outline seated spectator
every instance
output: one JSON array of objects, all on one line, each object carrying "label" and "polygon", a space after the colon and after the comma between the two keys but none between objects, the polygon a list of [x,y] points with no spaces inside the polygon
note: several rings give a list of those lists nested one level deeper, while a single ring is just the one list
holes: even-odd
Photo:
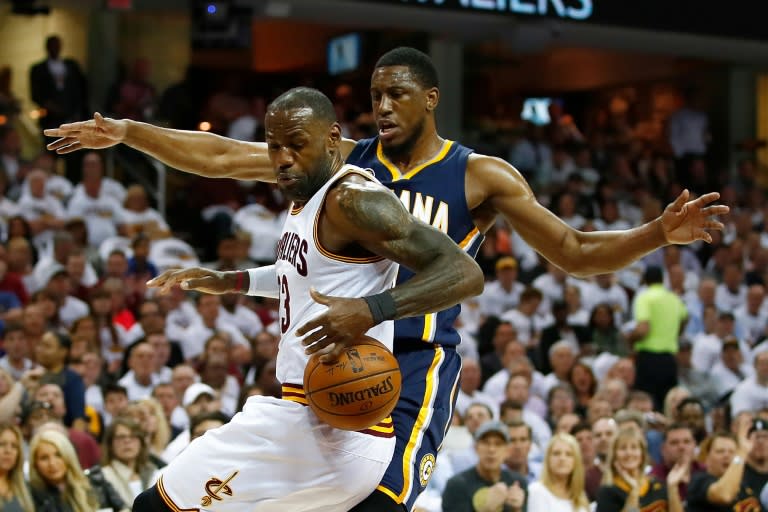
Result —
[{"label": "seated spectator", "polygon": [[[196,382],[188,387],[184,393],[182,404],[185,410],[190,418],[202,413],[220,411],[221,407],[221,403],[215,392],[211,387],[204,383]],[[169,443],[162,455],[163,461],[170,461],[184,449],[189,443],[191,439],[191,431],[188,428]]]},{"label": "seated spectator", "polygon": [[[479,427],[487,422],[491,421],[495,418],[493,410],[485,404],[481,403],[473,403],[468,406],[466,413],[463,418],[464,422],[463,428],[470,436],[474,436]],[[477,453],[473,446],[468,445],[460,449],[456,449],[448,450],[445,455],[449,457],[451,466],[457,471],[463,471],[477,463]]]},{"label": "seated spectator", "polygon": [[740,428],[738,439],[729,433],[715,433],[702,444],[701,453],[707,470],[692,476],[689,486],[687,503],[689,512],[713,512],[737,510],[742,511],[757,512],[761,510],[757,495],[761,490],[750,488],[744,480],[745,460],[752,448],[748,433],[751,426],[748,422],[743,422]]},{"label": "seated spectator", "polygon": [[486,284],[482,293],[478,298],[478,302],[480,313],[483,317],[488,317],[492,316],[499,317],[505,312],[514,308],[518,305],[521,294],[525,288],[523,284],[517,281],[518,275],[518,264],[515,258],[507,256],[498,259],[495,265],[495,273],[496,279]]},{"label": "seated spectator", "polygon": [[[157,384],[152,393],[152,397],[159,403],[163,412],[165,421],[169,425],[171,432],[171,438],[174,438],[189,425],[189,419],[181,406],[181,401],[170,382]],[[239,405],[238,411],[242,410],[242,404]]]},{"label": "seated spectator", "polygon": [[571,430],[571,435],[575,438],[579,445],[580,453],[584,468],[585,492],[590,502],[595,501],[602,477],[602,468],[597,464],[598,460],[596,456],[594,438],[592,431],[592,427],[585,421],[574,426]]},{"label": "seated spectator", "polygon": [[[661,461],[654,465],[650,474],[660,481],[665,481],[675,465],[684,464],[688,466],[688,475],[692,476],[704,470],[704,466],[695,459],[696,442],[690,427],[680,423],[673,423],[665,429],[661,451]],[[678,490],[681,500],[686,501],[690,479],[681,480],[678,485]]]},{"label": "seated spectator", "polygon": [[128,260],[128,277],[132,278],[138,283],[143,283],[157,276],[159,272],[156,266],[148,259],[150,247],[150,241],[147,236],[140,234],[131,241],[132,255]]},{"label": "seated spectator", "polygon": [[678,404],[675,417],[676,421],[690,427],[696,440],[697,444],[702,442],[707,435],[706,418],[703,405],[700,400],[690,397],[684,399]]},{"label": "seated spectator", "polygon": [[124,503],[132,504],[136,496],[156,482],[158,475],[158,468],[148,459],[148,448],[144,434],[139,424],[126,417],[118,417],[105,432],[102,448],[104,455],[101,466],[101,470],[105,478],[119,494]]},{"label": "seated spectator", "polygon": [[552,438],[546,450],[540,480],[529,484],[527,510],[535,511],[560,512],[588,512],[588,501],[584,490],[585,484],[585,476],[578,443],[569,433],[559,433]]},{"label": "seated spectator", "polygon": [[693,343],[686,337],[681,337],[679,341],[679,349],[676,358],[678,374],[678,385],[687,389],[700,399],[709,408],[716,402],[719,397],[716,385],[708,372],[701,371],[694,368],[692,364],[692,351]]},{"label": "seated spectator", "polygon": [[94,511],[101,508],[97,494],[80,466],[74,448],[64,434],[52,429],[41,431],[32,438],[29,449],[30,483],[36,510],[55,511]]},{"label": "seated spectator", "polygon": [[2,341],[2,349],[6,352],[0,359],[0,368],[8,372],[14,381],[20,381],[25,372],[32,369],[35,365],[29,358],[30,353],[27,338],[22,324],[17,322],[12,322],[5,325]]},{"label": "seated spectator", "polygon": [[596,512],[612,512],[620,510],[642,509],[653,504],[656,510],[663,510],[671,512],[683,512],[683,507],[678,491],[678,484],[687,477],[687,465],[680,463],[674,467],[667,477],[666,485],[645,474],[645,470],[648,460],[648,455],[644,436],[635,428],[620,430],[612,444],[603,478],[603,485],[598,492]]},{"label": "seated spectator", "polygon": [[456,475],[447,482],[442,497],[443,512],[480,512],[486,510],[502,510],[506,512],[520,512],[524,510],[526,482],[523,477],[504,468],[503,462],[510,440],[507,426],[497,421],[489,421],[480,426],[474,434],[478,462],[475,466]]},{"label": "seated spectator", "polygon": [[147,343],[139,343],[131,352],[128,363],[130,370],[117,382],[128,391],[128,399],[131,401],[140,400],[150,396],[155,385],[158,383],[154,374],[154,352],[151,346]]},{"label": "seated spectator", "polygon": [[455,410],[463,417],[466,413],[467,409],[471,403],[477,402],[481,402],[495,410],[498,406],[491,397],[479,390],[481,379],[481,368],[476,359],[468,358],[462,358],[462,362],[459,391],[456,400]]},{"label": "seated spectator", "polygon": [[104,387],[104,405],[103,422],[105,427],[109,426],[113,420],[123,412],[129,404],[127,389],[117,384],[109,384]]},{"label": "seated spectator", "polygon": [[590,367],[582,362],[576,362],[571,369],[568,377],[568,381],[574,391],[575,399],[575,409],[581,416],[585,416],[587,408],[591,401],[597,389],[597,381]]},{"label": "seated spectator", "polygon": [[[547,400],[548,413],[547,420],[549,425],[554,429],[563,417],[567,415],[575,415],[575,400],[573,392],[569,384],[560,384],[550,389]],[[570,425],[566,432],[567,434],[570,430]],[[578,423],[578,420],[572,423]]]},{"label": "seated spectator", "polygon": [[16,415],[20,405],[25,390],[21,383],[16,381],[5,369],[0,368],[0,423],[5,423],[11,421]]},{"label": "seated spectator", "polygon": [[251,309],[244,304],[244,299],[248,299],[240,294],[224,294],[220,296],[221,304],[219,311],[219,317],[222,322],[233,325],[251,342],[258,334],[265,329],[258,315]]},{"label": "seated spectator", "polygon": [[[483,391],[499,402],[503,399],[503,390],[509,378],[509,366],[525,357],[525,347],[518,341],[515,328],[510,323],[502,322],[495,327],[492,338],[493,350],[480,357]],[[488,325],[493,320],[487,320],[484,326]]]},{"label": "seated spectator", "polygon": [[90,296],[90,311],[96,322],[101,353],[107,365],[107,373],[117,373],[123,363],[124,351],[127,346],[126,331],[124,328],[113,321],[112,308],[112,300],[110,292],[100,288],[96,288]]},{"label": "seated spectator", "polygon": [[233,373],[239,376],[239,370],[231,359],[231,343],[225,334],[215,334],[205,342],[205,348],[200,360],[198,371],[202,382],[212,387],[220,398],[221,402],[221,411],[230,416],[235,415],[240,389],[240,382]]},{"label": "seated spectator", "polygon": [[768,482],[768,420],[761,418],[757,418],[752,422],[752,426],[749,430],[749,438],[752,444],[751,448],[747,455],[743,478],[744,484],[756,492],[762,490]]},{"label": "seated spectator", "polygon": [[528,483],[536,481],[539,477],[540,466],[532,464],[529,456],[533,444],[532,431],[531,427],[522,421],[511,421],[507,423],[509,440],[509,445],[506,458],[504,461],[507,467],[512,471],[524,477]]},{"label": "seated spectator", "polygon": [[32,512],[34,508],[30,492],[24,476],[24,442],[20,429],[14,425],[9,423],[0,423],[0,508],[5,512]]},{"label": "seated spectator", "polygon": [[199,357],[204,350],[205,343],[210,337],[218,332],[227,333],[232,343],[234,360],[240,363],[247,363],[250,358],[250,345],[240,330],[233,325],[227,323],[219,316],[220,297],[216,295],[200,294],[195,297],[197,305],[198,319],[185,332],[179,340],[181,344],[185,360],[190,361]]},{"label": "seated spectator", "polygon": [[550,359],[551,349],[554,345],[562,341],[567,343],[573,348],[574,358],[579,352],[581,347],[589,342],[589,331],[585,326],[572,324],[568,318],[568,307],[566,303],[562,301],[555,301],[552,305],[552,312],[553,324],[546,327],[542,330],[538,356],[541,372],[545,374],[552,372],[552,367]]},{"label": "seated spectator", "polygon": [[35,350],[37,362],[46,370],[41,380],[42,384],[50,383],[55,384],[63,391],[64,399],[66,406],[66,415],[62,418],[65,425],[82,431],[86,431],[85,412],[85,386],[81,377],[65,364],[67,360],[71,346],[71,341],[68,336],[54,331],[48,331],[42,337]]},{"label": "seated spectator", "polygon": [[613,418],[609,417],[604,417],[599,419],[592,424],[592,429],[595,445],[595,452],[598,464],[603,472],[607,465],[610,450],[618,430],[617,424]]},{"label": "seated spectator", "polygon": [[754,374],[748,377],[736,386],[730,398],[731,410],[732,415],[736,415],[743,411],[757,411],[768,407],[768,351],[764,350],[755,355],[754,360]]},{"label": "seated spectator", "polygon": [[150,207],[146,191],[140,184],[134,184],[127,188],[122,209],[117,219],[118,231],[121,236],[133,238],[140,233],[150,240],[168,237],[170,233],[170,228],[165,220],[158,211]]},{"label": "seated spectator", "polygon": [[591,312],[588,325],[589,331],[589,336],[594,352],[599,354],[605,352],[623,357],[629,353],[629,346],[625,337],[615,323],[615,317],[613,309],[607,304],[600,303],[594,306]]},{"label": "seated spectator", "polygon": [[[37,169],[31,171],[27,177],[29,184],[29,193],[22,196],[19,200],[18,204],[21,216],[28,224],[33,236],[33,242],[37,251],[43,251],[46,245],[52,241],[54,232],[64,227],[65,221],[65,213],[64,208],[58,199],[46,192],[47,175],[44,171]],[[11,224],[9,220],[8,235],[10,239],[16,235],[11,232]]]},{"label": "seated spectator", "polygon": [[208,430],[212,430],[224,425],[230,421],[230,417],[219,411],[212,411],[214,412],[203,413],[193,417],[190,421],[190,433],[191,435],[190,442],[204,435]]}]

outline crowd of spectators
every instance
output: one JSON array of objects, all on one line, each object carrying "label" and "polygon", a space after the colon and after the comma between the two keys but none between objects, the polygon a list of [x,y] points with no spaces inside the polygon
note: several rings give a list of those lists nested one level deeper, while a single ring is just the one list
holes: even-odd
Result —
[{"label": "crowd of spectators", "polygon": [[[576,280],[542,259],[502,220],[490,230],[477,258],[488,279],[483,294],[464,304],[459,320],[463,366],[452,424],[437,460],[422,460],[421,482],[428,487],[416,504],[419,511],[530,511],[732,510],[755,511],[768,501],[768,343],[768,209],[755,160],[745,157],[731,173],[715,174],[709,167],[706,113],[682,106],[669,122],[667,145],[652,144],[633,135],[632,127],[607,123],[582,132],[571,118],[555,114],[547,127],[528,126],[507,148],[510,161],[524,172],[541,201],[570,225],[581,230],[625,229],[652,219],[685,187],[694,195],[717,189],[732,210],[723,232],[713,233],[714,243],[664,247],[620,272]],[[137,183],[127,187],[105,175],[103,152],[85,152],[65,174],[54,156],[44,151],[29,162],[21,158],[19,138],[11,122],[0,125],[0,509],[5,510],[127,510],[137,494],[152,484],[160,469],[194,439],[229,420],[252,394],[280,395],[274,364],[279,339],[274,302],[235,295],[191,295],[177,288],[158,297],[144,283],[164,269],[201,263],[220,271],[272,262],[285,207],[274,187],[207,179],[192,209],[216,236],[209,255],[176,236],[175,224],[151,207],[146,189]],[[181,84],[159,98],[147,81],[147,63],[141,60],[111,92],[116,113],[139,119],[175,114],[170,105],[189,103],[188,92]],[[220,132],[247,139],[257,138],[265,101],[221,94],[207,102]],[[58,64],[61,41],[48,40],[49,59],[32,72],[57,77],[78,73],[69,63]],[[371,116],[351,109],[341,112],[348,135],[364,135]],[[0,104],[12,116],[14,101],[2,94]]]}]

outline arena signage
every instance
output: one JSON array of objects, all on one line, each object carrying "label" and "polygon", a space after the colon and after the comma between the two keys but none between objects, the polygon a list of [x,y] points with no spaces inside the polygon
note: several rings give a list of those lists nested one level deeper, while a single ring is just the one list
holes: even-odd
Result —
[{"label": "arena signage", "polygon": [[587,0],[400,0],[401,3],[457,10],[461,9],[478,12],[510,13],[514,14],[540,16],[552,16],[566,19],[579,20],[585,20],[591,18],[593,11],[593,0]]}]

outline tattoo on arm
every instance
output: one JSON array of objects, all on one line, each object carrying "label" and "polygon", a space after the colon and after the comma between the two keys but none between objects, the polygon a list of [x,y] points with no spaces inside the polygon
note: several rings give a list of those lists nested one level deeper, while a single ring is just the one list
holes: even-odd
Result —
[{"label": "tattoo on arm", "polygon": [[411,216],[396,197],[387,190],[365,190],[349,187],[339,195],[339,205],[348,222],[361,232],[368,233],[357,242],[374,253],[392,260],[412,270],[415,274],[410,280],[390,290],[397,309],[396,318],[417,316],[445,309],[481,292],[483,284],[483,277],[479,266],[445,234]]}]

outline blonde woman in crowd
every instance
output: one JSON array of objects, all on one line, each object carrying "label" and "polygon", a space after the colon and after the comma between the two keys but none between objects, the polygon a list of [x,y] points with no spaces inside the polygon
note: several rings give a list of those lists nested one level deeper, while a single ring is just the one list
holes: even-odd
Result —
[{"label": "blonde woman in crowd", "polygon": [[125,503],[132,504],[136,496],[156,482],[159,469],[149,461],[145,435],[138,423],[125,416],[118,416],[106,431],[102,447],[104,455],[101,470],[105,478],[117,492]]},{"label": "blonde woman in crowd", "polygon": [[24,478],[23,469],[23,439],[21,431],[15,426],[4,422],[0,427],[0,509],[4,512],[31,512],[35,510],[31,495]]},{"label": "blonde woman in crowd", "polygon": [[681,461],[673,467],[668,476],[666,484],[658,481],[653,477],[646,474],[645,469],[649,460],[646,441],[641,431],[635,428],[623,428],[617,435],[611,445],[603,478],[603,485],[598,491],[596,512],[628,512],[648,509],[657,512],[683,512],[682,502],[678,490],[678,484],[688,477],[688,461]]},{"label": "blonde woman in crowd", "polygon": [[533,511],[558,512],[588,512],[588,501],[584,490],[585,482],[585,472],[578,443],[574,437],[566,433],[558,433],[552,437],[547,447],[540,480],[531,484],[528,489],[528,510]]},{"label": "blonde woman in crowd", "polygon": [[29,457],[30,463],[29,472],[33,497],[37,512],[94,512],[101,507],[96,493],[82,470],[73,446],[64,434],[52,429],[39,431],[30,442]]}]

